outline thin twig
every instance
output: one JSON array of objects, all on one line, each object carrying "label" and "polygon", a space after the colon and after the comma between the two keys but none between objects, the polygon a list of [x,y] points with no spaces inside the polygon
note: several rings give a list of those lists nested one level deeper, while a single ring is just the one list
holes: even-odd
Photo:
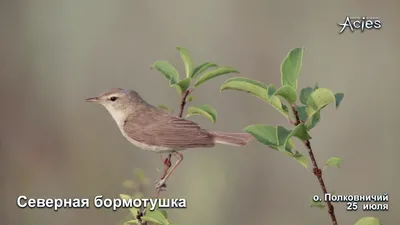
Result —
[{"label": "thin twig", "polygon": [[179,117],[183,117],[184,109],[187,102],[186,101],[186,100],[190,93],[192,93],[193,89],[189,89],[185,91],[183,96],[182,97],[181,101],[180,110]]},{"label": "thin twig", "polygon": [[143,221],[142,218],[142,216],[144,216],[146,209],[143,209],[143,211],[139,210],[138,209],[136,218],[139,224],[142,225],[147,225],[147,221]]},{"label": "thin twig", "polygon": [[[136,219],[137,219],[139,224],[142,225],[146,225],[148,224],[147,221],[143,221],[142,218],[143,215],[144,217],[146,210],[146,208],[144,208],[141,212],[140,208],[137,212]],[[143,184],[141,183],[138,184],[137,192],[144,193],[143,190]]]},{"label": "thin twig", "polygon": [[[312,162],[313,168],[313,173],[317,178],[324,194],[324,196],[328,193],[322,175],[322,170],[319,168],[312,149],[311,144],[309,140],[305,140],[304,143],[308,151],[308,153]],[[328,212],[331,218],[331,220],[333,225],[338,225],[337,220],[335,215],[334,208],[333,204],[328,200],[326,201],[328,208]],[[296,120],[295,120],[293,124],[297,125],[303,122],[301,121],[300,121],[298,112],[294,103],[292,107],[293,112]]]},{"label": "thin twig", "polygon": [[[192,89],[187,89],[182,96],[181,100],[179,117],[183,118],[184,109],[186,105],[187,101],[186,101],[189,94],[194,90]],[[164,167],[162,175],[160,179],[161,181],[165,177],[172,164],[171,161],[172,154],[170,153],[166,159],[164,161]],[[166,187],[165,185],[159,188],[158,188],[156,193],[155,198],[158,198],[161,190]]]},{"label": "thin twig", "polygon": [[[181,99],[180,110],[179,117],[181,117],[182,118],[184,110],[185,107],[187,102],[186,100],[189,95],[194,89],[187,89],[184,93]],[[164,168],[160,180],[164,179],[166,175],[172,164],[171,161],[172,154],[170,153],[167,158],[164,159]],[[141,217],[145,215],[146,211],[146,209],[141,210],[143,211],[138,210],[138,214],[136,218],[141,225],[147,225],[147,222],[141,220]],[[157,188],[157,191],[155,196],[154,197],[154,198],[158,198],[162,189],[166,187],[165,183],[164,186]]]}]

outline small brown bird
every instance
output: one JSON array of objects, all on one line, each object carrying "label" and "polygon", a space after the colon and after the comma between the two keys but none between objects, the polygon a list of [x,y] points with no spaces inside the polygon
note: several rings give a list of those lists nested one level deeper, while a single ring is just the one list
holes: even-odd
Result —
[{"label": "small brown bird", "polygon": [[119,88],[115,88],[101,94],[100,96],[86,99],[87,102],[93,102],[103,105],[109,112],[117,124],[123,136],[134,145],[144,150],[160,153],[172,153],[178,160],[163,179],[157,182],[156,187],[159,188],[164,185],[167,180],[183,159],[183,154],[178,152],[189,148],[208,147],[213,147],[216,143],[234,146],[246,146],[252,139],[252,135],[245,133],[234,133],[210,131],[203,129],[197,124],[191,121],[173,115],[164,110],[149,104],[141,98],[139,94],[132,90],[127,90]]}]

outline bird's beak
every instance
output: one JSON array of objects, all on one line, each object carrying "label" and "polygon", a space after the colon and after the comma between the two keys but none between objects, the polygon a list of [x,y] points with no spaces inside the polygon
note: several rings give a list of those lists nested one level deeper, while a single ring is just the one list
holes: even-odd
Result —
[{"label": "bird's beak", "polygon": [[97,97],[90,97],[92,98],[88,98],[84,101],[88,102],[92,102],[94,103],[98,102],[99,98]]}]

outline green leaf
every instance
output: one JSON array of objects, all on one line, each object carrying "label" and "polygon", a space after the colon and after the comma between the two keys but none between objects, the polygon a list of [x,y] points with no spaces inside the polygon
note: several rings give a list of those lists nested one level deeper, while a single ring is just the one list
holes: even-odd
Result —
[{"label": "green leaf", "polygon": [[127,200],[131,199],[131,196],[124,194],[120,194],[120,198],[123,199]]},{"label": "green leaf", "polygon": [[269,102],[271,98],[272,98],[276,91],[276,89],[275,85],[271,84],[269,86],[268,84],[267,91],[267,98]]},{"label": "green leaf", "polygon": [[331,90],[330,90],[326,88],[319,88],[312,92],[307,101],[307,106],[306,110],[309,117],[313,116],[316,113],[326,106],[330,103],[336,101],[334,95]]},{"label": "green leaf", "polygon": [[146,221],[152,223],[156,225],[164,225],[164,224],[163,222],[148,216],[143,216],[141,217],[142,221]]},{"label": "green leaf", "polygon": [[163,74],[169,81],[171,86],[178,82],[179,80],[179,74],[175,67],[170,64],[169,62],[165,61],[157,61],[150,67],[157,70]]},{"label": "green leaf", "polygon": [[287,118],[289,117],[289,113],[288,109],[285,105],[284,106],[279,98],[279,97],[273,95],[277,92],[275,86],[276,85],[271,84],[267,86],[267,96],[266,101],[269,103],[283,115]]},{"label": "green leaf", "polygon": [[194,100],[194,96],[190,95],[187,99],[188,102],[192,102]]},{"label": "green leaf", "polygon": [[[120,198],[123,199],[127,200],[132,199],[132,197],[128,195],[124,194],[120,194]],[[135,208],[129,208],[129,210],[133,217],[135,217],[137,214],[136,210],[137,211]]]},{"label": "green leaf", "polygon": [[133,180],[124,180],[122,184],[122,185],[124,188],[135,189],[137,185],[136,184]]},{"label": "green leaf", "polygon": [[286,117],[284,118],[288,118],[288,108],[284,105],[283,105],[278,97],[274,96],[272,96],[269,102],[269,103],[283,115]]},{"label": "green leaf", "polygon": [[208,80],[209,80],[218,76],[224,75],[230,73],[240,73],[236,69],[228,67],[219,67],[214,70],[206,73],[204,74],[196,81],[194,86],[196,87],[205,82]]},{"label": "green leaf", "polygon": [[280,146],[285,147],[286,141],[287,141],[289,136],[291,132],[292,131],[288,130],[285,128],[281,126],[277,126],[277,133],[276,131],[278,142],[278,146]]},{"label": "green leaf", "polygon": [[292,153],[292,149],[294,148],[294,144],[292,140],[293,139],[288,139],[286,144],[285,145],[285,151],[288,152]]},{"label": "green leaf", "polygon": [[308,158],[303,155],[297,151],[294,152],[296,153],[288,153],[287,155],[293,158],[298,162],[304,167],[307,169],[308,169]]},{"label": "green leaf", "polygon": [[154,211],[147,210],[146,213],[146,215],[141,218],[143,219],[141,220],[146,221],[161,225],[168,225],[170,224],[168,220],[165,217],[163,213],[158,210],[154,210]]},{"label": "green leaf", "polygon": [[311,199],[310,206],[311,207],[318,208],[322,209],[325,208],[326,205],[322,202],[317,201],[316,203],[313,199]]},{"label": "green leaf", "polygon": [[308,106],[297,106],[296,109],[298,113],[299,118],[301,121],[305,121],[309,118],[308,117],[306,110],[306,107]]},{"label": "green leaf", "polygon": [[231,78],[226,81],[221,85],[220,90],[221,92],[225,90],[236,90],[245,92],[250,93],[255,96],[267,102],[270,100],[267,97],[267,86],[263,83],[259,81],[253,80],[247,78],[241,77],[233,77],[235,78]]},{"label": "green leaf", "polygon": [[242,77],[235,77],[229,79],[222,84],[220,90],[221,92],[225,90],[236,90],[245,92],[250,93],[264,101],[269,103],[282,114],[288,119],[288,110],[286,106],[282,104],[280,100],[277,96],[273,96],[273,93],[270,98],[267,91],[269,90],[275,94],[274,86],[272,85],[267,86],[262,82]]},{"label": "green leaf", "polygon": [[268,102],[283,115],[284,115],[286,119],[287,118],[289,117],[289,113],[288,109],[286,105],[282,104],[281,100],[276,96],[272,96],[269,100]]},{"label": "green leaf", "polygon": [[307,127],[307,130],[310,130],[316,126],[319,122],[321,117],[320,116],[320,111],[318,111],[318,112],[314,114],[311,118],[312,119],[310,119],[305,122],[305,126]]},{"label": "green leaf", "polygon": [[166,219],[168,219],[168,215],[166,210],[160,209],[157,210],[160,211]]},{"label": "green leaf", "polygon": [[180,53],[180,54],[185,66],[186,75],[187,79],[188,77],[189,79],[192,74],[193,68],[193,61],[188,50],[185,48],[181,47],[177,47],[177,49]]},{"label": "green leaf", "polygon": [[344,93],[337,93],[333,96],[335,96],[336,106],[336,108],[338,108],[340,104],[344,97]]},{"label": "green leaf", "polygon": [[277,126],[277,135],[278,143],[277,150],[284,152],[292,153],[292,148],[293,150],[294,145],[291,139],[290,140],[290,135],[291,131],[286,129],[286,128],[279,126]]},{"label": "green leaf", "polygon": [[281,151],[285,150],[286,151],[291,152],[291,146],[287,146],[292,137],[296,137],[302,141],[308,140],[312,137],[308,134],[307,129],[304,124],[300,123],[291,131],[290,131],[285,128],[278,126],[277,128],[277,132],[279,148],[277,148]]},{"label": "green leaf", "polygon": [[277,128],[269,125],[257,124],[255,125],[251,125],[244,128],[244,131],[250,134],[258,141],[263,144],[273,148],[273,149],[277,150],[278,143],[277,132]]},{"label": "green leaf", "polygon": [[288,113],[289,119],[288,117],[289,121],[296,121],[297,118],[296,117],[293,111],[291,110],[289,110]]},{"label": "green leaf", "polygon": [[139,225],[139,221],[137,220],[130,220],[125,222],[124,221],[124,225],[137,224]]},{"label": "green leaf", "polygon": [[356,225],[381,225],[380,221],[377,218],[373,217],[362,217],[362,218],[358,220],[355,224]]},{"label": "green leaf", "polygon": [[191,82],[191,78],[189,77],[187,78],[186,78],[180,81],[174,85],[173,85],[177,90],[180,95],[182,95],[189,87]]},{"label": "green leaf", "polygon": [[302,123],[300,123],[294,128],[290,134],[290,137],[296,137],[302,141],[308,140],[311,139],[311,136],[308,134],[306,126]]},{"label": "green leaf", "polygon": [[201,74],[202,73],[206,70],[210,68],[218,67],[218,65],[214,63],[208,62],[206,62],[194,68],[192,73],[191,77],[194,78]]},{"label": "green leaf", "polygon": [[297,98],[295,90],[290,86],[289,85],[285,85],[278,89],[273,95],[280,96],[284,99],[290,104],[294,104],[292,103],[296,102]]},{"label": "green leaf", "polygon": [[288,53],[288,54],[284,60],[281,65],[281,82],[282,86],[287,85],[291,86],[295,91],[297,88],[297,83],[302,64],[302,60],[304,49],[305,48],[296,48],[292,50]]},{"label": "green leaf", "polygon": [[304,122],[305,120],[305,125],[308,131],[309,130],[310,130],[316,126],[320,120],[320,112],[315,113],[310,120],[309,118],[308,120],[308,116],[306,110],[307,106],[297,106],[296,109],[298,113],[299,117],[300,120]]},{"label": "green leaf", "polygon": [[171,112],[173,111],[169,108],[169,107],[165,105],[160,104],[158,105],[157,106],[157,107],[166,111]]},{"label": "green leaf", "polygon": [[335,157],[331,157],[326,161],[325,166],[337,166],[335,167],[340,168],[340,166],[343,161],[341,158]]},{"label": "green leaf", "polygon": [[215,109],[208,105],[200,105],[202,106],[193,107],[189,107],[188,109],[188,113],[186,117],[192,116],[195,115],[201,115],[207,118],[214,123],[216,122],[217,116],[217,112]]},{"label": "green leaf", "polygon": [[[274,127],[269,125],[257,124],[255,125],[251,125],[245,128],[244,127],[244,131],[252,135],[256,140],[265,145],[275,150],[281,151],[282,152],[286,152],[290,153],[294,146],[292,140],[286,140],[287,136],[289,135],[290,131],[289,131],[283,127],[277,126],[279,127]],[[283,143],[288,142],[285,144]]]},{"label": "green leaf", "polygon": [[308,98],[313,91],[313,88],[309,87],[305,87],[307,88],[303,88],[301,91],[300,96],[300,102],[305,105],[307,104],[307,102]]}]

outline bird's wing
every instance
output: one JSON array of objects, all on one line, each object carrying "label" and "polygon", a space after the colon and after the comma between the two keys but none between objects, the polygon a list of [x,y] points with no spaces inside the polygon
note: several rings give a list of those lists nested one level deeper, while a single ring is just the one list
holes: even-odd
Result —
[{"label": "bird's wing", "polygon": [[167,113],[162,110],[152,108],[152,109],[142,113],[138,112],[127,119],[124,126],[125,133],[131,138],[137,141],[153,146],[160,146],[167,147],[178,150],[186,148],[205,147],[210,147],[214,146],[214,139],[212,135],[197,124],[191,121],[174,116]]}]

